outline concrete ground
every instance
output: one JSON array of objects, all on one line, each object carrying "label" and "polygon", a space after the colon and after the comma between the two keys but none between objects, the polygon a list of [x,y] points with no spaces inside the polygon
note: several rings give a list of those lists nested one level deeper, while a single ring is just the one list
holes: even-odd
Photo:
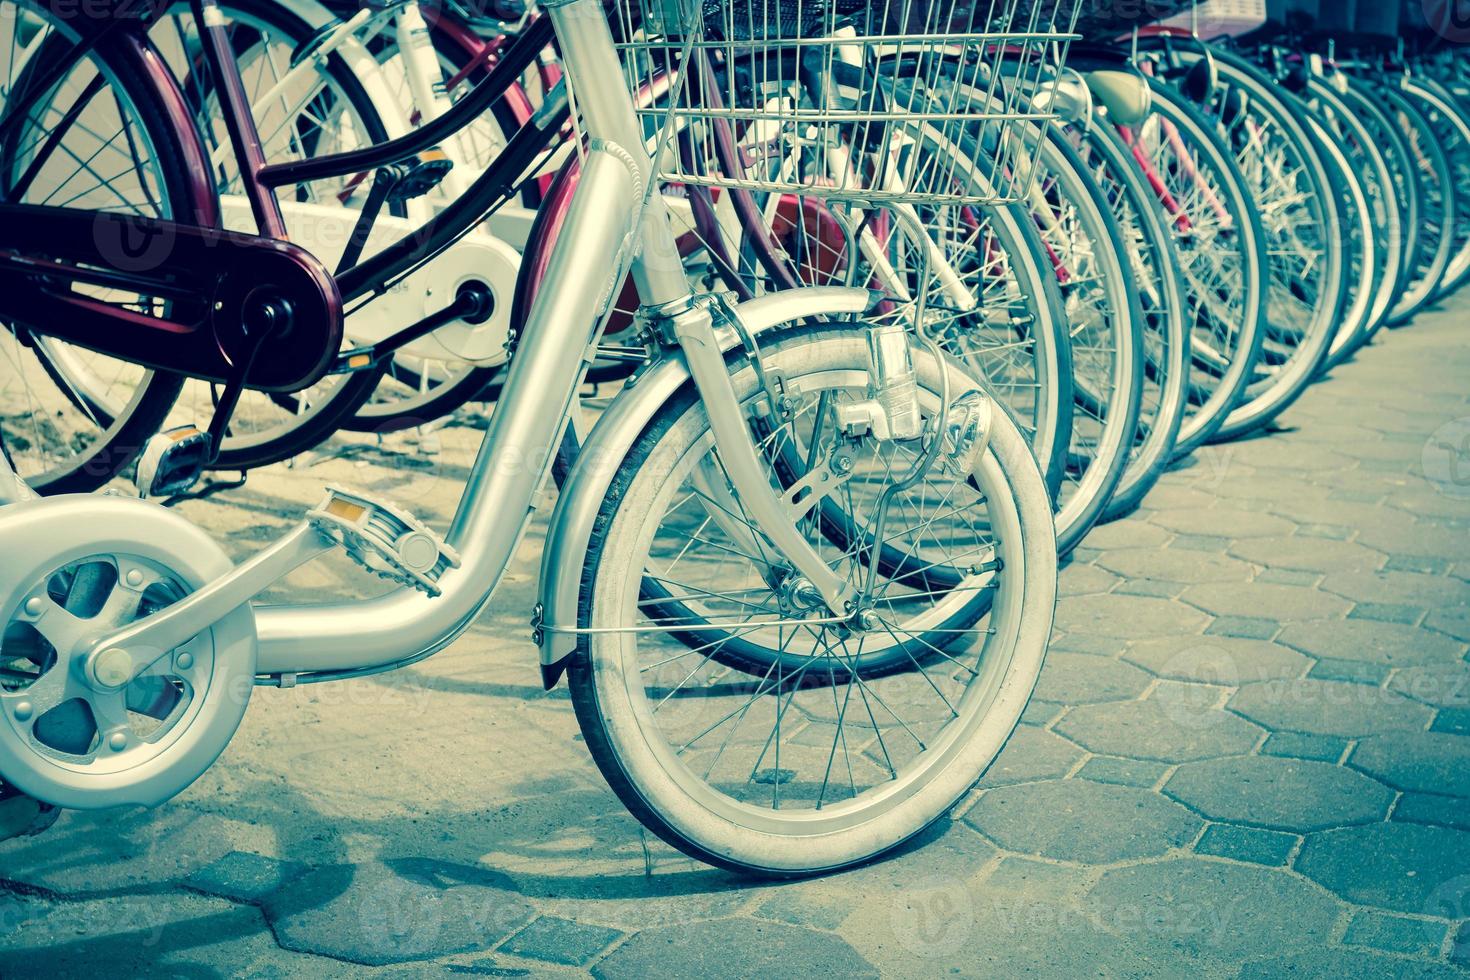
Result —
[{"label": "concrete ground", "polygon": [[[542,692],[528,630],[540,539],[528,539],[493,608],[465,639],[414,669],[334,686],[258,690],[242,729],[219,763],[182,796],[155,811],[65,816],[47,835],[0,845],[0,975],[320,976],[593,975],[601,977],[858,975],[1447,977],[1470,972],[1470,344],[1465,297],[1379,343],[1305,396],[1271,436],[1207,450],[1163,480],[1136,517],[1096,530],[1063,573],[1055,642],[1035,699],[1008,749],[950,820],[898,855],[853,873],[789,885],[752,882],[694,864],[641,832],[595,771],[562,690]],[[241,556],[268,540],[336,481],[384,492],[431,518],[447,518],[478,434],[468,426],[437,432],[438,451],[400,439],[347,445],[251,476],[245,487],[182,506]],[[337,559],[302,569],[281,592],[299,598],[379,588]]]}]

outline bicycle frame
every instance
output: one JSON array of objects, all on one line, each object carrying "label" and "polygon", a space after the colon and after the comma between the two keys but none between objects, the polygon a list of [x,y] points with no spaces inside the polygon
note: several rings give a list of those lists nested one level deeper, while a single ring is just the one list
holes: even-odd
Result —
[{"label": "bicycle frame", "polygon": [[[331,604],[258,607],[255,613],[259,644],[258,672],[268,676],[370,671],[421,658],[445,646],[471,624],[489,600],[529,524],[615,290],[630,269],[645,307],[663,317],[705,402],[732,484],[761,529],[839,616],[854,611],[851,587],[838,580],[798,531],[762,470],[728,377],[723,345],[716,336],[710,310],[693,302],[662,197],[650,185],[652,170],[601,4],[593,0],[566,0],[543,5],[557,36],[588,140],[582,175],[548,268],[548,280],[558,287],[538,294],[446,540],[463,556],[462,566],[445,573],[435,599],[406,587],[375,600]],[[247,189],[267,214],[274,202],[269,187],[374,154],[372,150],[342,155],[342,159],[242,169]],[[345,296],[363,293],[404,252],[426,254],[424,242],[407,239],[338,278]],[[853,289],[837,303],[828,289],[821,310],[798,301],[790,305],[794,315],[860,310],[867,305],[867,292]],[[221,32],[208,18],[214,0],[196,0],[201,27]],[[453,227],[467,212],[457,201],[436,222]],[[457,106],[418,133],[445,128],[456,118]],[[248,165],[249,111],[239,121],[247,146],[241,162]]]}]

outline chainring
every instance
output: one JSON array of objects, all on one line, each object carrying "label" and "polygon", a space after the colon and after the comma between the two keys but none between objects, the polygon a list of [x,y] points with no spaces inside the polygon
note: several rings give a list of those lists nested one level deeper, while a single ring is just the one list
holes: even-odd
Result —
[{"label": "chainring", "polygon": [[[0,552],[5,553],[0,582],[0,779],[47,803],[72,809],[95,809],[126,805],[155,806],[185,789],[217,759],[238,727],[254,684],[257,644],[253,615],[247,603],[152,663],[133,662],[127,651],[108,651],[107,672],[96,661],[88,671],[85,656],[100,637],[160,610],[230,570],[233,565],[218,544],[182,516],[154,504],[119,496],[73,495],[23,502],[0,508]],[[104,683],[108,675],[130,679]]]}]

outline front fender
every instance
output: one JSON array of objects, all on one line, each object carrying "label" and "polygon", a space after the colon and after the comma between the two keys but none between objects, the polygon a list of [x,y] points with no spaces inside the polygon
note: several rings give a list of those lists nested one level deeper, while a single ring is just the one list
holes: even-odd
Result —
[{"label": "front fender", "polygon": [[[599,419],[579,453],[554,510],[543,551],[542,573],[533,634],[539,648],[543,682],[548,690],[557,683],[577,645],[576,629],[582,576],[595,520],[616,474],[632,446],[662,406],[691,379],[683,355],[675,350],[620,394]],[[775,292],[736,306],[735,313],[752,336],[801,319],[822,316],[847,316],[865,312],[875,303],[873,294],[862,288],[810,287]],[[730,352],[742,342],[738,332],[725,327],[716,334],[722,352]]]}]

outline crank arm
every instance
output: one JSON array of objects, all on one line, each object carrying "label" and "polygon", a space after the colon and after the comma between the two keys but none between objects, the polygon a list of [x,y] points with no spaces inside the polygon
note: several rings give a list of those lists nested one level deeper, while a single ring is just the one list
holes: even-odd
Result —
[{"label": "crank arm", "polygon": [[302,522],[265,550],[172,605],[93,642],[85,660],[88,676],[113,689],[123,687],[155,662],[252,599],[303,564],[339,546],[337,540],[310,522]]},{"label": "crank arm", "polygon": [[494,297],[489,287],[480,281],[472,280],[462,284],[458,289],[454,300],[446,306],[374,344],[350,349],[339,353],[328,373],[339,374],[371,370],[398,350],[444,326],[459,320],[472,324],[485,323],[494,311]]}]

